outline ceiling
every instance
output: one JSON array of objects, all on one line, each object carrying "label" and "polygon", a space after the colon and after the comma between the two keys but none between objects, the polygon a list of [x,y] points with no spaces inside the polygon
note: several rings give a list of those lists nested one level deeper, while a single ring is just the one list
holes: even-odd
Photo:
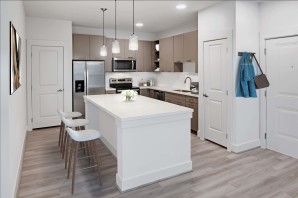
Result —
[{"label": "ceiling", "polygon": [[[28,0],[24,1],[26,16],[55,19],[68,20],[73,21],[73,26],[77,26],[95,28],[102,28],[102,12],[99,8],[107,8],[105,15],[105,28],[110,29],[114,29],[114,16],[115,12],[114,7],[114,0],[102,1],[62,1],[58,0],[48,1],[41,0],[37,1],[35,0],[31,1]],[[140,22],[144,23],[144,26],[140,28],[136,27],[136,32],[153,33],[157,33],[172,29],[180,25],[197,20],[197,11],[205,8],[217,3],[219,1],[153,1],[135,0],[135,23]],[[132,31],[132,1],[122,0],[117,0],[117,29],[124,31]],[[183,3],[188,7],[182,10],[177,10],[175,5]]]}]

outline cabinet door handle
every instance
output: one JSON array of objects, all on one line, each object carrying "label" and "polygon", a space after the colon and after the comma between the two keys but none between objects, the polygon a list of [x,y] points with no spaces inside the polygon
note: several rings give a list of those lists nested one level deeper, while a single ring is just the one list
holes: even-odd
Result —
[{"label": "cabinet door handle", "polygon": [[57,90],[57,92],[62,92],[63,90],[64,89],[61,89]]},{"label": "cabinet door handle", "polygon": [[205,94],[202,95],[207,98],[209,97],[209,96]]}]

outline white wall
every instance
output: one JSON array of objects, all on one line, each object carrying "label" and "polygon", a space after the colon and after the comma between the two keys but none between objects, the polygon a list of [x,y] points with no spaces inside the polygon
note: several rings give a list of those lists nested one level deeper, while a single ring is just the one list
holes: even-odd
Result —
[{"label": "white wall", "polygon": [[196,20],[192,21],[190,21],[187,23],[178,25],[174,28],[166,31],[156,33],[156,40],[163,38],[169,37],[185,33],[194,31],[198,29],[198,21]]},{"label": "white wall", "polygon": [[[235,91],[237,86],[238,71],[240,58],[237,53],[245,51],[250,52],[255,52],[258,60],[259,60],[259,3],[255,2],[243,1],[236,1],[236,49],[234,71],[234,79]],[[240,151],[256,147],[260,145],[259,118],[259,92],[257,92],[258,96],[257,98],[244,98],[234,97],[234,115],[233,113],[234,127],[235,135],[232,143],[235,148],[235,150]]]},{"label": "white wall", "polygon": [[[26,17],[27,34],[28,42],[31,40],[36,41],[41,41],[45,43],[59,41],[63,42],[64,52],[64,111],[72,111],[72,22],[70,21],[59,20],[45,19],[38,18]],[[27,66],[31,69],[30,65]],[[31,94],[30,92],[27,94]],[[30,118],[28,121],[29,122]]]},{"label": "white wall", "polygon": [[[195,19],[194,21],[190,21],[187,23],[178,25],[174,28],[166,31],[154,33],[135,32],[139,36],[139,40],[153,41],[168,37],[193,31],[197,30],[197,25],[198,23]],[[92,28],[76,26],[73,26],[73,34],[77,34],[98,35],[102,35],[103,33],[101,28]],[[117,38],[122,39],[128,39],[132,32],[126,31],[117,30]],[[114,38],[115,35],[114,30],[110,29],[105,29],[105,36],[109,38]]]},{"label": "white wall", "polygon": [[[21,165],[23,147],[26,134],[26,130],[27,126],[26,121],[26,82],[27,84],[26,75],[26,43],[25,20],[25,15],[23,1],[0,1],[1,7],[0,17],[1,19],[1,70],[0,74],[1,78],[1,139],[1,197],[9,198],[14,197],[17,189],[18,182]],[[11,20],[18,33],[21,38],[21,59],[20,63],[21,75],[21,87],[12,95],[10,95],[10,57],[9,52],[10,48],[9,43],[10,43],[9,34],[9,23]]]},{"label": "white wall", "polygon": [[198,12],[198,26],[199,38],[200,40],[200,35],[223,31],[224,30],[233,30],[235,27],[235,2],[233,1],[226,1],[228,2],[223,2],[212,6],[202,10]]},{"label": "white wall", "polygon": [[260,3],[260,30],[262,35],[278,36],[285,35],[289,35],[289,33],[293,34],[297,34],[298,24],[297,25],[298,13],[298,1],[267,1],[269,2],[264,2]]},{"label": "white wall", "polygon": [[[72,30],[73,32],[73,34],[79,34],[96,35],[103,35],[103,31],[102,28],[92,28],[76,26],[73,26]],[[156,40],[156,34],[148,33],[136,32],[136,35],[138,35],[139,40],[153,41]],[[117,30],[117,38],[122,39],[128,39],[132,32],[124,31]],[[114,38],[115,34],[114,30],[109,29],[105,29],[105,36],[109,38]]]}]

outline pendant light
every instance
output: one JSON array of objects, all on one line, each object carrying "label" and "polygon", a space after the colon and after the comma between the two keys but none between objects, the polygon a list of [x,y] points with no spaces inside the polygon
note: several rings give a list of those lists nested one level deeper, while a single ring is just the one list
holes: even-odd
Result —
[{"label": "pendant light", "polygon": [[115,1],[115,39],[112,44],[112,52],[113,54],[120,53],[120,45],[118,39],[117,41],[116,32],[116,0]]},{"label": "pendant light", "polygon": [[100,56],[107,56],[107,49],[105,45],[104,29],[104,12],[108,9],[104,8],[101,8],[101,9],[103,13],[103,44],[100,49]]},{"label": "pendant light", "polygon": [[129,38],[129,50],[135,51],[138,50],[138,37],[134,32],[134,0],[133,1],[133,33]]}]

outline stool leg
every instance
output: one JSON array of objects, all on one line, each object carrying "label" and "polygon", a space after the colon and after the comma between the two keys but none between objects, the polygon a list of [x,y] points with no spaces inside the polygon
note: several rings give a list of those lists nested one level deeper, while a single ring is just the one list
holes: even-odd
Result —
[{"label": "stool leg", "polygon": [[63,143],[62,148],[62,159],[64,159],[65,152],[66,146],[66,142],[68,135],[68,134],[65,130]]},{"label": "stool leg", "polygon": [[69,151],[69,145],[70,139],[69,135],[67,135],[66,140],[66,149],[65,153],[66,151],[65,158],[65,170],[67,168],[67,164]]},{"label": "stool leg", "polygon": [[58,147],[59,145],[60,147],[61,141],[62,129],[63,121],[61,121],[61,125],[59,135]]},{"label": "stool leg", "polygon": [[88,143],[90,150],[90,156],[92,156],[88,159],[90,160],[89,164],[91,165],[95,165],[94,155],[95,157],[94,152],[94,150],[91,142],[90,141],[86,142]]},{"label": "stool leg", "polygon": [[61,133],[60,146],[60,151],[62,155],[63,143],[65,132],[65,127],[64,122],[62,128]]},{"label": "stool leg", "polygon": [[74,147],[75,147],[74,150],[75,148],[74,155],[73,168],[72,183],[72,195],[74,192],[75,178],[76,168],[77,154],[78,148],[78,144],[76,141]]},{"label": "stool leg", "polygon": [[[84,142],[84,143],[86,150],[86,155],[89,156],[91,156],[90,152],[90,148],[88,142]],[[88,157],[88,159],[89,165],[91,163],[90,158],[91,157]]]},{"label": "stool leg", "polygon": [[100,170],[99,158],[96,146],[96,143],[94,139],[91,143],[93,147],[95,158],[95,159],[97,166],[97,171],[100,183],[100,186],[102,186],[102,182]]},{"label": "stool leg", "polygon": [[72,156],[74,151],[74,147],[76,143],[75,141],[71,141],[71,146],[69,159],[68,164],[68,170],[67,179],[71,178],[70,177],[71,165]]}]

